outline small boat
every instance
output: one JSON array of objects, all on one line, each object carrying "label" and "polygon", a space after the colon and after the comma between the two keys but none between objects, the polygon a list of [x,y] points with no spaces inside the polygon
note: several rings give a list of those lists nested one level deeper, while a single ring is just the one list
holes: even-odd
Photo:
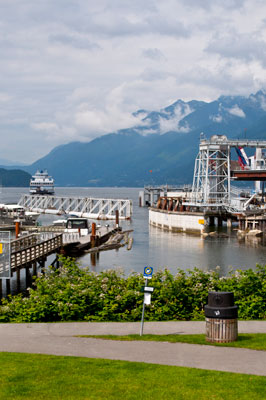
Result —
[{"label": "small boat", "polygon": [[30,181],[30,194],[43,195],[53,195],[54,193],[54,179],[50,176],[48,174],[47,170],[41,171],[37,170],[37,172],[32,177]]},{"label": "small boat", "polygon": [[79,233],[81,237],[82,236],[85,236],[89,234],[91,230],[90,225],[90,224],[87,218],[75,217],[69,217],[66,219],[60,219],[53,221],[53,226],[61,227],[65,227],[64,232],[67,233]]},{"label": "small boat", "polygon": [[59,220],[54,220],[53,222],[53,226],[60,227],[66,227],[67,219],[57,219]]},{"label": "small boat", "polygon": [[68,218],[67,220],[65,232],[71,232],[75,233],[76,232],[80,233],[81,236],[85,236],[89,234],[90,230],[90,225],[88,219],[84,218],[77,218],[71,217],[73,218]]},{"label": "small boat", "polygon": [[40,213],[30,211],[26,211],[24,207],[17,204],[0,204],[0,224],[5,225],[12,224],[17,220],[21,221],[23,225],[35,225],[38,217],[39,217]]}]

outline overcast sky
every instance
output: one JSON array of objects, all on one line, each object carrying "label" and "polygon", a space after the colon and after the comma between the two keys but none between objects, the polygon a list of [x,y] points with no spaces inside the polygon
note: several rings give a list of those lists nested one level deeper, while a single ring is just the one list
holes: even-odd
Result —
[{"label": "overcast sky", "polygon": [[135,125],[138,121],[131,114],[138,109],[158,110],[180,98],[186,101],[193,99],[211,101],[223,94],[235,94],[248,95],[266,87],[266,4],[265,0],[100,0],[0,0],[0,80],[0,120],[1,138],[0,157],[30,163],[45,155],[55,146],[76,140],[87,141],[100,135]]}]

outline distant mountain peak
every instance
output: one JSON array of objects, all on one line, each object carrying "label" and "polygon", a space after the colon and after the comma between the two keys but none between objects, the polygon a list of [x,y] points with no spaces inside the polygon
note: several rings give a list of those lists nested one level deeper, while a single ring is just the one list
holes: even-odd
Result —
[{"label": "distant mountain peak", "polygon": [[[195,100],[185,101],[179,99],[158,111],[137,110],[134,114],[140,122],[137,126],[102,136],[85,143],[74,142],[59,146],[51,151],[48,155],[23,169],[33,173],[44,164],[55,179],[56,186],[87,186],[88,182],[95,186],[133,186],[137,187],[149,184],[174,184],[191,183],[192,179],[195,157],[198,151],[200,134],[202,131],[207,138],[214,134],[224,134],[229,138],[246,137],[252,139],[266,139],[266,91],[263,89],[247,97],[241,96],[221,96],[216,100],[209,102]],[[151,176],[150,170],[154,171]]]},{"label": "distant mountain peak", "polygon": [[132,114],[135,117],[139,117],[143,119],[151,112],[144,109],[139,109],[141,110],[138,110]]},{"label": "distant mountain peak", "polygon": [[261,95],[266,96],[266,89],[263,88],[261,89],[257,92],[256,93],[254,96],[260,96]]},{"label": "distant mountain peak", "polygon": [[261,89],[257,93],[249,95],[249,100],[255,105],[260,107],[262,110],[266,111],[266,91],[265,89]]}]

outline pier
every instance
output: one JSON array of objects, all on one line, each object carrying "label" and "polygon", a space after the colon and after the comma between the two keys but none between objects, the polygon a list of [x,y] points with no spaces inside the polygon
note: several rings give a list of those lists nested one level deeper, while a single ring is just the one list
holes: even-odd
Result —
[{"label": "pier", "polygon": [[239,229],[243,231],[248,230],[259,230],[264,233],[266,233],[266,215],[251,213],[244,213],[246,214],[241,214],[236,217],[238,217],[239,225]]},{"label": "pier", "polygon": [[[210,207],[223,210],[239,212],[246,210],[249,205],[248,199],[238,196],[231,189],[232,181],[244,180],[249,181],[256,181],[255,191],[258,193],[261,191],[260,182],[265,180],[266,176],[265,154],[262,153],[266,148],[266,141],[252,140],[230,140],[224,135],[214,135],[209,139],[202,138],[199,147],[199,152],[195,160],[195,164],[191,198],[185,204],[204,208]],[[255,149],[255,154],[248,158],[243,148]],[[232,159],[235,154],[238,158],[238,161]]]},{"label": "pier", "polygon": [[31,274],[30,271],[32,268],[32,275],[37,275],[37,269],[39,268],[43,269],[48,256],[55,253],[59,253],[63,245],[63,241],[62,234],[50,233],[52,234],[38,234],[34,233],[17,239],[11,240],[10,245],[10,255],[9,259],[5,258],[0,261],[0,273],[1,277],[0,282],[0,299],[2,296],[2,285],[3,277],[6,281],[6,291],[8,295],[10,292],[10,279],[14,273],[16,274],[17,288],[18,292],[20,289],[20,280],[21,270],[25,268],[26,285],[28,286]]},{"label": "pier", "polygon": [[155,206],[160,198],[167,195],[167,193],[175,192],[179,192],[186,193],[191,191],[191,185],[176,186],[172,186],[165,185],[161,186],[146,186],[143,190],[139,191],[139,206],[142,207],[151,207]]},{"label": "pier", "polygon": [[[6,282],[6,294],[10,294],[10,282],[12,277],[16,275],[16,288],[19,293],[21,284],[21,272],[24,268],[25,274],[26,287],[30,286],[31,276],[36,276],[39,268],[43,273],[48,256],[55,255],[52,265],[59,266],[58,256],[59,254],[76,257],[82,255],[86,251],[92,251],[94,247],[97,249],[106,242],[113,235],[121,231],[121,228],[117,225],[113,227],[105,226],[96,229],[96,224],[92,223],[92,231],[87,235],[81,237],[79,232],[65,232],[63,227],[48,226],[38,227],[27,227],[32,233],[25,235],[16,239],[11,240],[9,246],[9,256],[3,253],[0,257],[0,297],[1,299],[3,290],[2,286],[3,278]],[[95,253],[91,253],[92,265],[95,260]],[[8,244],[6,240],[5,244]]]},{"label": "pier", "polygon": [[[240,229],[256,229],[266,232],[266,212],[264,186],[260,184],[266,180],[266,141],[252,140],[230,140],[224,135],[214,135],[208,140],[202,134],[198,152],[195,162],[192,190],[161,193],[157,200],[150,203],[149,218],[149,224],[173,231],[188,232],[202,234],[206,227],[215,225],[222,226],[223,222],[230,228],[233,222],[237,222]],[[254,190],[249,190],[231,185],[238,181],[248,181],[255,182]],[[254,156],[247,157],[244,148],[255,149]],[[236,156],[238,160],[232,159]]]}]

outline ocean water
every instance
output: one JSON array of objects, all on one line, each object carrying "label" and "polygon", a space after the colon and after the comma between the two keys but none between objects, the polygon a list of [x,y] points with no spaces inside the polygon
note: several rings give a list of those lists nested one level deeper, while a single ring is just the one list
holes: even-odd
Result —
[{"label": "ocean water", "polygon": [[[153,267],[155,271],[160,269],[167,268],[174,274],[178,269],[187,270],[196,267],[206,271],[219,267],[220,274],[224,276],[229,274],[229,270],[255,268],[257,264],[266,264],[266,247],[265,239],[257,238],[250,240],[238,241],[235,231],[230,232],[229,238],[209,238],[205,239],[180,233],[171,233],[148,225],[148,209],[138,207],[138,194],[141,188],[56,188],[56,195],[63,196],[79,196],[99,198],[112,198],[131,199],[133,203],[133,216],[131,221],[121,221],[121,225],[124,231],[132,229],[133,245],[131,250],[127,250],[126,246],[116,250],[100,252],[94,261],[89,253],[78,259],[81,267],[88,267],[95,271],[113,268],[114,269],[122,268],[127,276],[132,271],[143,272],[144,267],[148,265]],[[17,202],[21,195],[28,192],[27,188],[2,188],[0,202]],[[41,216],[40,218],[43,224],[58,218],[57,216]],[[115,223],[112,221],[108,221],[110,225]]]}]

